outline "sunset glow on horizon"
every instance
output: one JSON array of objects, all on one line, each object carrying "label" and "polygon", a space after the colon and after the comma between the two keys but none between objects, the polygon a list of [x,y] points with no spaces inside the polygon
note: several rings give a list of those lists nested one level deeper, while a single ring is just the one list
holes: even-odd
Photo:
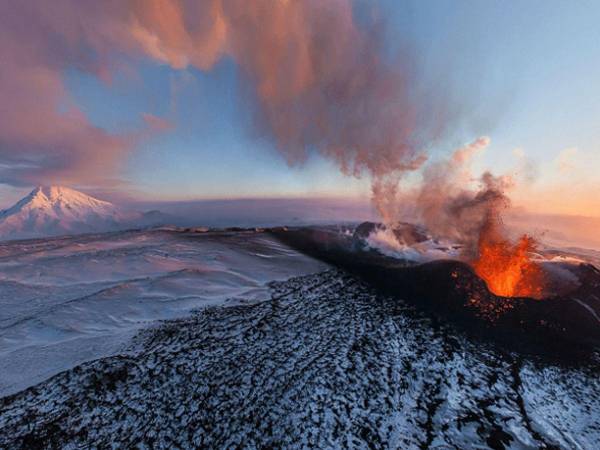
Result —
[{"label": "sunset glow on horizon", "polygon": [[535,213],[600,217],[600,137],[597,124],[600,113],[600,60],[597,46],[600,36],[595,20],[600,11],[596,2],[521,2],[509,11],[499,2],[374,2],[335,0],[328,2],[247,2],[232,0],[198,2],[169,0],[88,2],[61,0],[49,7],[44,1],[6,2],[0,6],[0,52],[3,56],[0,78],[3,105],[0,126],[0,206],[7,207],[37,185],[59,184],[129,200],[154,201],[242,198],[370,198],[374,179],[406,172],[400,186],[408,191],[420,178],[421,167],[447,157],[452,151],[481,136],[490,136],[491,144],[471,162],[475,176],[487,171],[513,177],[516,186],[508,192],[514,205]]}]

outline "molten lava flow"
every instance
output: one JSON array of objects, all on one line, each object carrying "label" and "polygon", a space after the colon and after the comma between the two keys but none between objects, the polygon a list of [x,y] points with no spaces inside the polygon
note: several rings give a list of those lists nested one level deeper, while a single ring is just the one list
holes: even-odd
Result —
[{"label": "molten lava flow", "polygon": [[489,289],[497,295],[508,297],[530,297],[539,298],[542,293],[543,280],[540,266],[532,260],[530,254],[536,250],[537,243],[532,237],[524,235],[514,244],[493,230],[488,229],[481,233],[478,248],[479,254],[477,259],[472,263],[477,274],[486,282]]}]

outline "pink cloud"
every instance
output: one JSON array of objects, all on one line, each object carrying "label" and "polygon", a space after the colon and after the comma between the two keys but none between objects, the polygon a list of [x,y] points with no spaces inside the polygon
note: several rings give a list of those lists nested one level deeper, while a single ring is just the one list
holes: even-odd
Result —
[{"label": "pink cloud", "polygon": [[[114,135],[93,125],[69,98],[62,81],[65,68],[74,67],[108,80],[113,56],[118,55],[132,59],[144,57],[181,69],[191,66],[207,71],[224,55],[236,60],[255,96],[255,114],[261,130],[272,139],[291,163],[305,160],[308,149],[316,150],[336,161],[344,172],[358,176],[365,173],[377,179],[419,168],[425,160],[423,151],[448,125],[448,117],[424,111],[425,105],[444,103],[440,93],[416,89],[412,59],[390,60],[382,47],[382,24],[376,21],[358,26],[353,16],[352,2],[348,0],[273,1],[269,0],[109,0],[101,2],[74,0],[32,0],[25,2],[3,2],[0,6],[0,92],[3,102],[0,129],[0,164],[14,169],[0,171],[1,181],[16,184],[56,181],[76,183],[82,181],[99,183],[117,173],[122,159],[133,150],[141,133],[137,130],[127,135]],[[169,129],[169,123],[152,116],[144,116],[150,131],[160,132]]]},{"label": "pink cloud", "polygon": [[[15,185],[45,183],[99,183],[114,173],[123,155],[131,150],[133,143],[132,136],[111,134],[91,124],[85,115],[70,99],[62,80],[62,70],[72,66],[98,74],[104,69],[104,56],[111,46],[110,41],[118,36],[111,31],[113,21],[103,17],[99,6],[92,6],[86,16],[82,15],[77,3],[60,1],[50,4],[38,1],[23,2],[3,2],[0,6],[0,53],[2,60],[0,67],[0,97],[2,101],[0,127],[0,181]],[[86,2],[90,6],[96,3]]]}]

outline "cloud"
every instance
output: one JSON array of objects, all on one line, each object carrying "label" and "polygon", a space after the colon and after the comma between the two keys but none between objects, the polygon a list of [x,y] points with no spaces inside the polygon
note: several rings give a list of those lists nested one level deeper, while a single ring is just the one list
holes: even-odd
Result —
[{"label": "cloud", "polygon": [[491,139],[487,136],[483,136],[470,143],[461,148],[455,150],[452,157],[452,161],[454,165],[462,165],[468,162],[478,153],[482,151],[488,147],[491,143]]},{"label": "cloud", "polygon": [[519,184],[530,184],[535,182],[539,175],[538,165],[527,154],[523,148],[517,147],[512,150],[512,153],[516,160],[516,164],[513,170],[514,178],[519,180]]},{"label": "cloud", "polygon": [[[108,41],[109,28],[105,28],[101,13],[87,27],[83,27],[85,18],[80,16],[77,8],[69,9],[69,2],[56,2],[50,7],[46,2],[31,1],[27,2],[2,2],[0,6],[0,97],[1,101],[0,140],[0,182],[15,185],[61,182],[68,183],[99,183],[114,173],[123,155],[132,150],[133,135],[115,135],[91,124],[83,112],[73,103],[62,81],[62,72],[66,67],[74,66],[102,76],[105,67],[102,62]],[[93,5],[87,13],[91,18],[102,9]]]},{"label": "cloud", "polygon": [[232,58],[240,67],[256,101],[253,105],[261,131],[272,138],[291,164],[305,160],[309,149],[314,149],[335,160],[345,173],[359,175],[364,172],[375,176],[415,169],[424,159],[421,151],[441,129],[448,118],[425,113],[424,106],[431,103],[428,99],[435,96],[442,102],[440,93],[431,93],[419,99],[413,72],[414,62],[409,58],[390,61],[382,46],[383,24],[379,22],[358,26],[353,15],[352,1],[344,0],[321,1],[219,0],[170,2],[158,0],[132,1],[131,37],[146,55],[179,69],[191,66],[208,71],[223,55]]},{"label": "cloud", "polygon": [[251,92],[252,104],[259,129],[274,142],[290,163],[305,161],[308,151],[316,151],[336,161],[343,172],[358,176],[366,173],[377,181],[420,168],[426,158],[424,151],[445,132],[453,118],[441,92],[420,88],[414,62],[408,51],[400,58],[392,58],[383,46],[384,23],[367,17],[357,23],[351,0],[274,1],[270,0],[108,0],[101,2],[74,0],[55,0],[50,7],[45,0],[0,3],[0,97],[3,101],[0,128],[0,165],[11,169],[0,170],[0,182],[18,185],[51,182],[100,184],[117,174],[121,163],[146,133],[169,130],[168,123],[151,115],[143,117],[150,130],[116,135],[93,125],[70,98],[61,78],[66,68],[75,68],[109,81],[115,57],[134,60],[145,57],[179,70],[191,67],[209,71],[220,58],[229,57],[237,63]]}]

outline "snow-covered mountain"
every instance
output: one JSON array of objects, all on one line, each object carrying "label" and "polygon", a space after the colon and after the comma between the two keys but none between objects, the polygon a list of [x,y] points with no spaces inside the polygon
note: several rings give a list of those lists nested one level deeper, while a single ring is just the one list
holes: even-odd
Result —
[{"label": "snow-covered mountain", "polygon": [[159,212],[143,213],[128,211],[108,202],[100,200],[70,188],[57,186],[41,187],[36,188],[28,195],[10,208],[0,212],[0,239],[22,239],[60,235],[110,231],[135,227],[159,224],[163,218]]}]

